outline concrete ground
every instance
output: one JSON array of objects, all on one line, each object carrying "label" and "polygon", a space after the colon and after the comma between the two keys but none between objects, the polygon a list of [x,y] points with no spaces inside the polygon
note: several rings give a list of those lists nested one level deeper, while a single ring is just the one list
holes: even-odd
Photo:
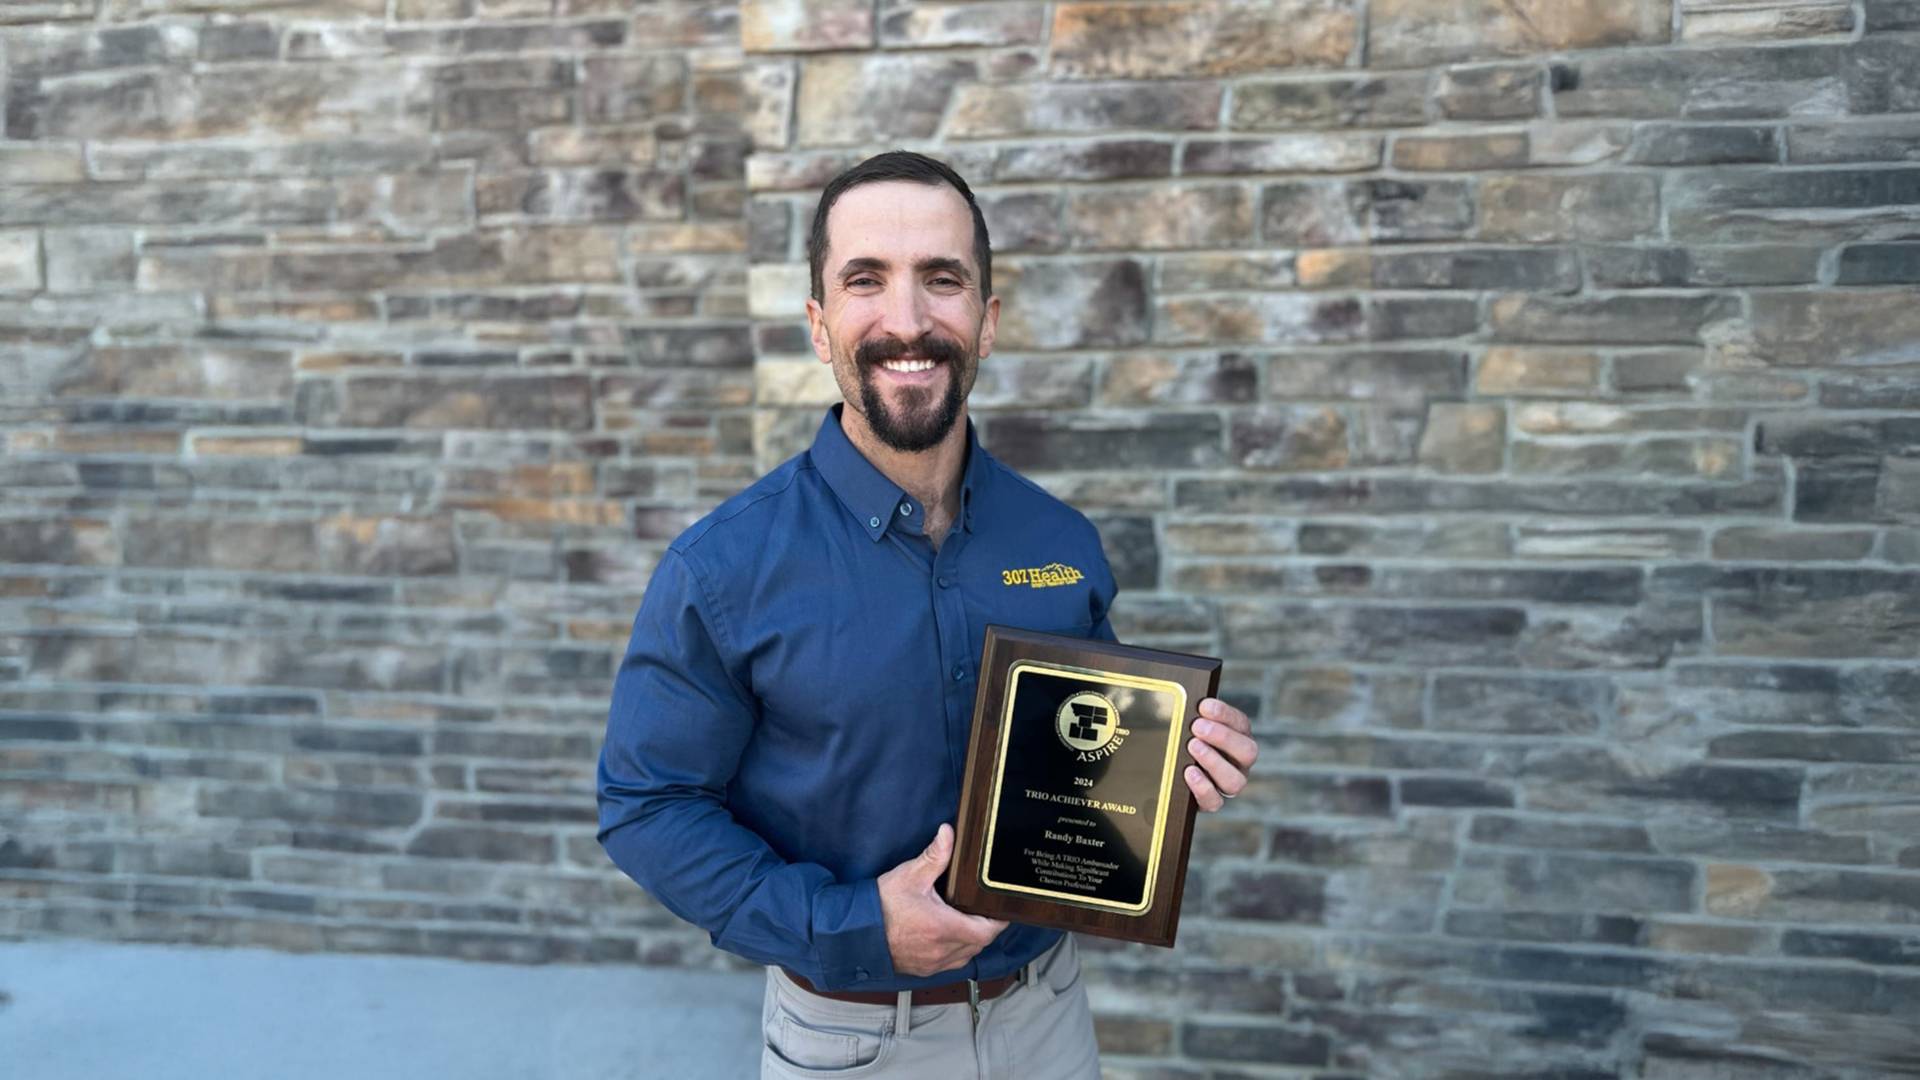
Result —
[{"label": "concrete ground", "polygon": [[72,941],[0,942],[0,1076],[10,1080],[383,1080],[452,1077],[474,1080],[731,1080],[758,1075],[761,975],[600,966],[525,966],[411,957],[304,955],[248,949],[214,949]]}]

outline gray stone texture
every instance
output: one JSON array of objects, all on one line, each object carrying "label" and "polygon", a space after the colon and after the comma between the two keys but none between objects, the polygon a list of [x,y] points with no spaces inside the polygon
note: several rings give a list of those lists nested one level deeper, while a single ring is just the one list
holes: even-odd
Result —
[{"label": "gray stone texture", "polygon": [[1227,696],[1255,717],[1265,753],[1245,796],[1199,826],[1178,951],[1153,955],[1088,939],[1089,983],[1110,1077],[1874,1078],[1912,1071],[1920,885],[1920,5],[1910,0],[999,0],[688,0],[635,6],[596,0],[36,0],[0,12],[0,934],[535,961],[739,968],[611,868],[593,839],[593,772],[611,677],[647,579],[674,534],[807,441],[833,391],[812,362],[800,310],[806,233],[820,186],[866,154],[906,145],[944,157],[972,182],[992,227],[1003,321],[973,399],[987,446],[1095,520],[1124,590],[1112,618],[1124,640],[1224,657]]}]

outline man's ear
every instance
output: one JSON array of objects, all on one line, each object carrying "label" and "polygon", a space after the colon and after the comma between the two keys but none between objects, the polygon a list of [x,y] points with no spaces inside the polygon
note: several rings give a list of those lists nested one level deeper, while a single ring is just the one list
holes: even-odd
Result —
[{"label": "man's ear", "polygon": [[831,364],[832,359],[830,343],[827,334],[823,308],[819,301],[809,297],[805,303],[810,329],[810,339],[814,350],[821,363]]},{"label": "man's ear", "polygon": [[991,354],[996,338],[998,319],[1001,305],[999,296],[996,294],[989,297],[984,313],[979,336],[979,357],[984,358]]}]

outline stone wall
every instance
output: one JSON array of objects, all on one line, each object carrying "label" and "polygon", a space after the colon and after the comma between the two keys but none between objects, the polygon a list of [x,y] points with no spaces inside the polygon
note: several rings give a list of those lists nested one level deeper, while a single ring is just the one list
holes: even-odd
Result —
[{"label": "stone wall", "polygon": [[726,962],[608,867],[592,838],[591,774],[611,671],[656,553],[687,522],[806,440],[833,388],[805,348],[803,234],[819,184],[844,164],[897,145],[939,154],[973,181],[991,221],[1006,317],[974,398],[988,444],[1098,520],[1125,590],[1114,615],[1124,639],[1215,653],[1267,739],[1255,790],[1202,828],[1178,950],[1097,949],[1092,989],[1111,1077],[1870,1078],[1912,1071],[1920,970],[1920,4],[1910,0],[1194,0],[1160,3],[502,0],[49,0],[6,8],[0,209],[0,931],[539,960]]}]

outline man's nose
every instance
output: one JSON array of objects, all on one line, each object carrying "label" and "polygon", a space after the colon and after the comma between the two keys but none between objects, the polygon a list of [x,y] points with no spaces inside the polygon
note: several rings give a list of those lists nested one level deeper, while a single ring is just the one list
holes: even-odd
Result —
[{"label": "man's nose", "polygon": [[882,331],[913,346],[931,326],[929,308],[921,289],[915,283],[900,283],[889,288],[882,314]]}]

